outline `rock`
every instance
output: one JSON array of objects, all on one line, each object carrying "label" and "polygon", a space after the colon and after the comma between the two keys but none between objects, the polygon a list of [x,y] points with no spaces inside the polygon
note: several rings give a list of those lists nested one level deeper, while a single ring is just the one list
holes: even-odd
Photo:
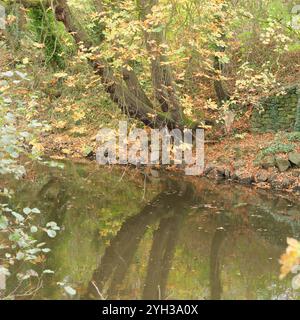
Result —
[{"label": "rock", "polygon": [[300,192],[300,185],[296,185],[293,189],[293,191],[298,192]]},{"label": "rock", "polygon": [[232,179],[238,181],[239,183],[249,185],[253,183],[254,181],[254,180],[253,176],[246,172],[242,171],[235,171],[233,175],[232,174]]},{"label": "rock", "polygon": [[287,189],[288,188],[294,183],[294,181],[287,178],[284,178],[282,182],[282,187]]},{"label": "rock", "polygon": [[300,153],[295,152],[291,152],[290,154],[289,152],[289,161],[293,164],[299,167],[300,167]]},{"label": "rock", "polygon": [[282,181],[276,179],[272,179],[272,181],[270,183],[271,187],[275,189],[283,189]]},{"label": "rock", "polygon": [[295,180],[287,178],[284,178],[282,181],[278,176],[277,179],[273,179],[271,182],[271,186],[275,189],[286,189],[290,187],[295,181]]},{"label": "rock", "polygon": [[263,182],[267,182],[269,178],[269,174],[266,172],[258,172],[255,177],[255,181],[259,183]]},{"label": "rock", "polygon": [[298,171],[294,171],[293,173],[292,171],[292,176],[295,177],[299,177],[300,175]]},{"label": "rock", "polygon": [[250,185],[254,182],[254,178],[251,176],[247,176],[249,177],[244,177],[239,180],[241,184]]},{"label": "rock", "polygon": [[269,156],[265,156],[260,162],[260,164],[263,169],[267,169],[275,166],[276,165],[275,158],[273,155],[267,155]]},{"label": "rock", "polygon": [[288,170],[290,166],[290,162],[286,159],[280,158],[276,158],[276,165],[278,168],[280,172],[284,172]]}]

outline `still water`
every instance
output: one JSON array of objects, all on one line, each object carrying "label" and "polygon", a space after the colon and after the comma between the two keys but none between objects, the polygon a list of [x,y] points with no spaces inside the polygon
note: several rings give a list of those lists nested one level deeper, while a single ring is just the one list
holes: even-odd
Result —
[{"label": "still water", "polygon": [[45,277],[41,290],[33,297],[40,299],[69,299],[65,291],[58,286],[57,282],[65,281],[78,291],[74,299],[290,299],[299,297],[291,288],[291,279],[279,280],[279,257],[285,251],[287,237],[298,237],[300,230],[299,215],[300,203],[280,195],[225,183],[212,183],[205,179],[191,178],[169,173],[163,174],[153,170],[143,171],[115,168],[99,168],[92,164],[77,164],[66,162],[64,170],[42,166],[32,169],[28,181],[5,182],[6,186],[14,187],[16,193],[11,207],[39,207],[45,221],[55,221],[63,228],[55,239],[45,239],[52,250],[46,262],[45,268],[54,270],[55,274]]}]

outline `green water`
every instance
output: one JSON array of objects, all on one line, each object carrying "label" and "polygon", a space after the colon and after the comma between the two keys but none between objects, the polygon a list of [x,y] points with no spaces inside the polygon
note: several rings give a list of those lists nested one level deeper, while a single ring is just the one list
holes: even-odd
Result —
[{"label": "green water", "polygon": [[291,299],[299,296],[291,288],[291,279],[279,280],[279,257],[285,251],[287,237],[298,237],[300,229],[299,216],[300,204],[275,194],[223,183],[216,184],[200,178],[189,179],[183,176],[125,169],[99,168],[94,165],[65,163],[65,170],[41,166],[32,170],[27,181],[5,181],[4,185],[13,187],[16,193],[10,205],[18,208],[35,207],[40,208],[44,222],[55,220],[62,228],[56,239],[45,239],[52,250],[46,262],[45,268],[54,270],[55,274],[45,277],[40,290],[31,299],[70,299],[57,282],[65,281],[78,291],[74,299],[278,299]]}]

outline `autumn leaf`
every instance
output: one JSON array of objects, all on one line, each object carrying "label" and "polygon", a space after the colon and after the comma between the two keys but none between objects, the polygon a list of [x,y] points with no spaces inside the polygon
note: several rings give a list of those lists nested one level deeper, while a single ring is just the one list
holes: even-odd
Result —
[{"label": "autumn leaf", "polygon": [[56,78],[63,78],[68,76],[68,74],[64,72],[57,72],[59,73],[55,73],[54,76]]},{"label": "autumn leaf", "polygon": [[281,269],[280,279],[282,279],[288,275],[292,270],[295,266],[300,264],[300,242],[295,239],[291,238],[287,238],[288,248],[287,246],[286,252],[282,255],[280,259]]},{"label": "autumn leaf", "polygon": [[82,111],[75,111],[72,116],[73,120],[76,122],[82,120],[85,116],[85,112],[81,110]]},{"label": "autumn leaf", "polygon": [[62,120],[59,121],[53,124],[54,127],[59,129],[63,129],[66,128],[67,124],[67,122]]}]

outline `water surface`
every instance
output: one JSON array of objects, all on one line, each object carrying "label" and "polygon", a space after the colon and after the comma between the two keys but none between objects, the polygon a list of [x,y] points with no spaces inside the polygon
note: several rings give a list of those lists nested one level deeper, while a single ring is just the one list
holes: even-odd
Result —
[{"label": "water surface", "polygon": [[11,205],[15,207],[37,207],[42,211],[44,222],[54,220],[63,228],[55,239],[48,241],[52,250],[46,263],[46,268],[56,271],[44,279],[42,289],[32,298],[47,299],[68,299],[67,294],[56,283],[64,280],[77,290],[76,299],[287,299],[297,298],[297,294],[291,290],[290,278],[280,282],[278,259],[285,249],[287,237],[298,237],[300,229],[299,218],[300,203],[275,194],[223,183],[216,184],[200,178],[188,178],[170,173],[164,174],[151,170],[144,172],[126,169],[99,168],[94,165],[66,163],[64,170],[40,166],[29,173],[30,181],[4,182],[16,190],[16,195]]}]

